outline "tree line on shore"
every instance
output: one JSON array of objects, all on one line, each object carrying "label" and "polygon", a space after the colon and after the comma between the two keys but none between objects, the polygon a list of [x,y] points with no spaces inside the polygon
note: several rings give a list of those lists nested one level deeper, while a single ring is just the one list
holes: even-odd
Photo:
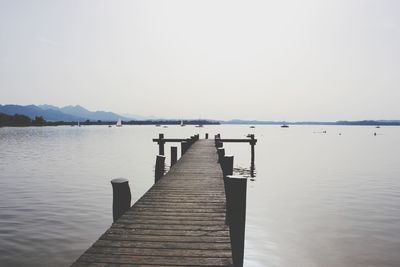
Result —
[{"label": "tree line on shore", "polygon": [[[87,120],[82,122],[58,121],[47,121],[41,116],[37,116],[33,119],[25,115],[17,114],[11,115],[0,113],[0,127],[16,127],[39,126],[54,126],[69,125],[73,126],[78,124],[83,125],[114,125],[117,121],[100,121],[102,120],[93,121]],[[181,120],[149,120],[137,121],[133,120],[131,121],[124,121],[123,124],[126,125],[177,125],[181,124]],[[205,125],[216,124],[221,124],[217,121],[201,120],[184,120],[183,123],[190,125],[197,125],[201,124]]]}]

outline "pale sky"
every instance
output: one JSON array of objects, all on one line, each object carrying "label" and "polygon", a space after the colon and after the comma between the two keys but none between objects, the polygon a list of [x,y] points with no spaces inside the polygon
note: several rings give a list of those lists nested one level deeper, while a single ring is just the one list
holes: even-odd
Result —
[{"label": "pale sky", "polygon": [[176,1],[58,0],[40,1],[0,0],[0,104],[51,104],[60,106],[79,104],[91,110],[100,110],[166,117],[187,118],[285,120],[317,120],[400,119],[400,0],[365,0],[221,1],[192,1],[188,0]]}]

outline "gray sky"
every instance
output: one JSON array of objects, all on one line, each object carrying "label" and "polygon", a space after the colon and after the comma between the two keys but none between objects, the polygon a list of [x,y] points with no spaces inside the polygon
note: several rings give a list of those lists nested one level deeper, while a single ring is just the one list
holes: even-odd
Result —
[{"label": "gray sky", "polygon": [[278,120],[400,119],[400,0],[379,0],[231,1],[117,1],[87,0],[39,1],[0,0],[0,104],[79,104],[93,110],[108,110],[123,113],[183,118],[203,118],[226,119],[232,118]]}]

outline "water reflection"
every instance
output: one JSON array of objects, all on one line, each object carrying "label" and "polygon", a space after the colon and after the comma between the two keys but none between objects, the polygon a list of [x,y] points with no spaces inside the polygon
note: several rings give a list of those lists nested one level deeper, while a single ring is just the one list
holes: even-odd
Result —
[{"label": "water reflection", "polygon": [[[274,126],[258,126],[252,130],[258,139],[256,159],[257,166],[251,166],[251,155],[248,144],[224,144],[227,154],[234,156],[235,173],[258,179],[256,183],[249,183],[248,188],[245,266],[277,266],[282,267],[337,266],[400,266],[400,159],[397,154],[400,149],[400,127],[384,127],[377,129],[368,127],[308,126],[295,126],[285,129]],[[130,180],[134,203],[154,182],[154,161],[159,148],[150,140],[162,130],[166,138],[182,138],[198,133],[203,137],[206,132],[212,137],[216,132],[227,138],[246,138],[249,128],[245,126],[222,125],[197,128],[189,126],[183,127],[125,126],[121,128],[95,127],[0,128],[0,266],[68,266],[108,228],[112,221],[112,198],[110,180],[117,177],[124,177]],[[168,163],[170,148],[165,148]],[[323,135],[313,133],[327,130]],[[378,137],[372,134],[379,129]]]}]

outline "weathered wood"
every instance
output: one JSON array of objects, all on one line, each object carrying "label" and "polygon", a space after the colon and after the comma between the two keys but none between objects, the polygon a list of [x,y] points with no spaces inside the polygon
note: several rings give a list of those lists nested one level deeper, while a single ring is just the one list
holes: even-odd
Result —
[{"label": "weathered wood", "polygon": [[186,141],[182,141],[181,144],[181,156],[183,156],[189,147],[189,143]]},{"label": "weathered wood", "polygon": [[217,155],[213,140],[198,140],[198,134],[189,140],[194,144],[189,148],[184,149],[186,152],[162,178],[112,225],[72,266],[208,266],[233,266],[230,231],[225,223],[226,205],[223,176],[221,169],[217,162]]},{"label": "weathered wood", "polygon": [[218,148],[217,150],[218,158],[218,163],[222,164],[220,163],[222,163],[222,159],[225,155],[225,149],[221,147],[222,148]]},{"label": "weathered wood", "polygon": [[155,183],[157,183],[160,178],[164,175],[165,169],[165,156],[159,155],[158,154],[156,158],[155,171]]},{"label": "weathered wood", "polygon": [[232,248],[233,262],[235,267],[239,267],[243,266],[244,253],[245,233],[246,209],[247,178],[245,176],[235,175],[229,175],[224,177],[225,183],[225,187],[227,198],[227,214],[231,240]]},{"label": "weathered wood", "polygon": [[159,148],[159,155],[164,155],[164,145],[165,143],[164,138],[164,134],[160,133],[159,136],[158,142]]},{"label": "weathered wood", "polygon": [[112,186],[113,190],[113,220],[114,222],[118,219],[129,209],[131,202],[131,194],[128,180],[124,178],[116,178],[111,181]]},{"label": "weathered wood", "polygon": [[234,157],[232,156],[225,155],[222,160],[221,165],[224,177],[233,174],[233,167]]},{"label": "weathered wood", "polygon": [[177,147],[175,146],[171,146],[171,168],[177,161]]}]

